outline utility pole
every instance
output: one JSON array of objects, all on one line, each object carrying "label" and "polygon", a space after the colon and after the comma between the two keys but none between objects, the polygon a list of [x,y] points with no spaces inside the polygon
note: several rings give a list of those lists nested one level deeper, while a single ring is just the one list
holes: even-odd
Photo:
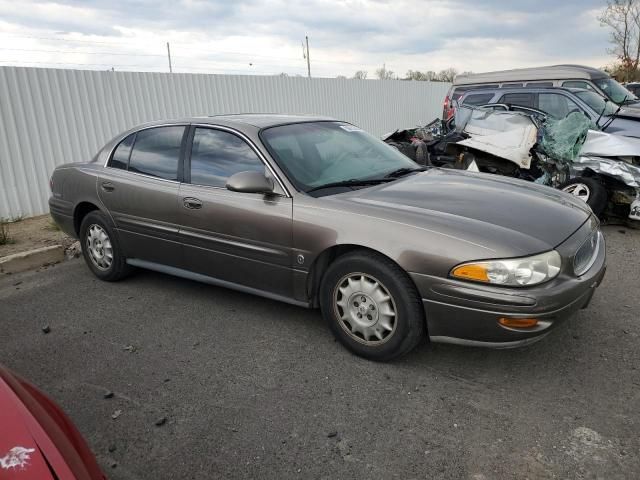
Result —
[{"label": "utility pole", "polygon": [[172,67],[171,58],[170,45],[168,41],[167,44],[167,52],[168,56],[169,72],[172,73]]},{"label": "utility pole", "polygon": [[305,36],[306,44],[306,56],[308,71],[308,78],[311,78],[310,69],[310,62],[309,49],[309,45],[308,36]]}]

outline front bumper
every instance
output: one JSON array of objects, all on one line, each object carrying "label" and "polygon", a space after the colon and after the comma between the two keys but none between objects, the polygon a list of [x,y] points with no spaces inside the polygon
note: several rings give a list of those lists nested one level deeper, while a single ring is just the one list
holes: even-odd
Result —
[{"label": "front bumper", "polygon": [[[532,343],[542,338],[561,322],[588,305],[597,287],[603,279],[606,268],[606,252],[605,241],[601,242],[594,262],[590,269],[579,278],[574,275],[569,261],[577,249],[580,239],[586,238],[586,227],[576,232],[577,239],[572,237],[556,249],[562,254],[564,266],[559,276],[553,280],[538,286],[523,288],[503,288],[414,273],[410,274],[422,296],[428,331],[431,341],[438,342],[505,348],[516,347]],[[539,322],[535,327],[527,329],[508,328],[499,324],[498,319],[503,318],[536,318]]]}]

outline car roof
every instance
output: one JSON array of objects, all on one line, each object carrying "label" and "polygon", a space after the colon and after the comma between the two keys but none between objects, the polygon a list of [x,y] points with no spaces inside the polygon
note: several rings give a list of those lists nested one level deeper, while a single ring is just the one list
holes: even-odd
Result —
[{"label": "car roof", "polygon": [[507,94],[508,93],[533,93],[561,91],[572,93],[576,93],[586,91],[592,91],[587,89],[560,87],[514,87],[510,88],[506,87],[493,87],[489,88],[477,88],[466,90],[462,95],[462,97],[466,97],[470,95],[478,94],[497,93]]},{"label": "car roof", "polygon": [[198,117],[193,117],[186,119],[182,119],[183,122],[207,124],[215,125],[220,123],[229,124],[240,124],[249,125],[261,129],[281,125],[296,123],[301,123],[319,121],[335,121],[336,119],[330,117],[313,115],[298,115],[267,113],[240,113],[236,114],[226,114]]},{"label": "car roof", "polygon": [[610,76],[602,71],[592,67],[577,65],[555,65],[532,68],[515,69],[473,74],[475,73],[460,74],[455,77],[453,84],[454,86],[478,84],[481,83],[494,83],[543,80],[570,79],[592,79],[607,78]]}]

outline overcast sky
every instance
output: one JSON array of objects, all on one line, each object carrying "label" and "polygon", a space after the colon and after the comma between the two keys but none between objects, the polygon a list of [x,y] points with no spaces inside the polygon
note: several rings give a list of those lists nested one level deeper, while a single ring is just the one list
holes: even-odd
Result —
[{"label": "overcast sky", "polygon": [[301,1],[269,0],[100,0],[45,2],[25,0],[0,0],[0,65],[45,66],[67,68],[167,71],[166,42],[170,42],[175,72],[274,74],[282,72],[307,75],[300,42],[309,35],[312,76],[333,77],[339,75],[352,76],[356,70],[368,70],[370,79],[383,63],[397,74],[404,75],[408,69],[427,71],[453,67],[460,71],[483,71],[569,62],[601,67],[612,62],[607,52],[608,31],[596,19],[604,8],[605,0],[311,0]]}]

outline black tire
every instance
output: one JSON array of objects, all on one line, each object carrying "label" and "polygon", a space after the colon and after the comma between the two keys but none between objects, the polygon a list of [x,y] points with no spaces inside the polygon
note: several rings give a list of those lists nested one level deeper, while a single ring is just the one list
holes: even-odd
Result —
[{"label": "black tire", "polygon": [[608,197],[606,189],[597,179],[588,177],[576,177],[558,186],[558,189],[570,193],[574,193],[576,188],[585,187],[588,193],[586,197],[578,197],[585,201],[589,205],[596,216],[601,216],[607,205],[608,201]]},{"label": "black tire", "polygon": [[[320,302],[322,313],[335,337],[347,348],[359,356],[376,361],[387,361],[405,354],[413,349],[426,338],[425,318],[421,299],[413,283],[405,271],[388,258],[376,253],[365,250],[359,250],[340,257],[330,265],[323,278],[320,288]],[[381,291],[389,295],[390,300],[381,301],[379,305],[373,298],[377,292],[370,298],[362,293],[353,293],[353,297],[343,297],[351,309],[351,298],[357,298],[362,294],[362,306],[367,305],[375,312],[374,306],[391,306],[395,314],[393,318],[393,331],[383,331],[386,336],[381,340],[371,340],[347,331],[351,327],[341,319],[341,313],[349,317],[349,312],[338,306],[336,300],[341,295],[339,286],[349,284],[345,278],[350,275],[362,275],[369,280],[377,281]],[[376,314],[370,327],[377,331],[384,330],[384,324],[378,320],[383,316]],[[355,307],[362,308],[354,302]],[[364,302],[369,298],[369,303]]]},{"label": "black tire", "polygon": [[[81,223],[79,236],[83,255],[86,263],[92,272],[100,279],[106,281],[117,281],[125,277],[131,273],[132,269],[127,263],[117,235],[108,217],[97,209],[88,213],[84,218]],[[89,230],[95,226],[103,230],[106,234],[110,243],[112,259],[109,265],[101,267],[97,264],[90,247]]]},{"label": "black tire", "polygon": [[432,166],[430,159],[430,155],[428,151],[427,145],[422,141],[416,148],[415,156],[415,160],[419,165],[428,166]]}]

